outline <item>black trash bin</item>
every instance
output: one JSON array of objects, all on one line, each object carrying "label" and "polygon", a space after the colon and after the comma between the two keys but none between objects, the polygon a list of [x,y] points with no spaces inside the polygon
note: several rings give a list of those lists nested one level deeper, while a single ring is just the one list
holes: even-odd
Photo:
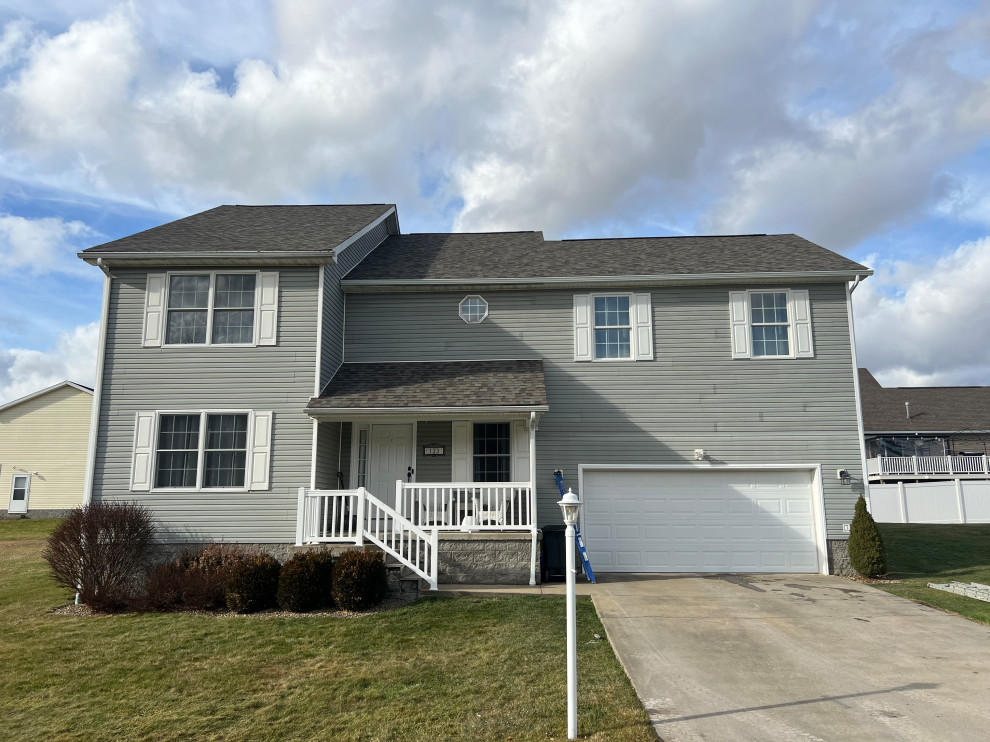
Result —
[{"label": "black trash bin", "polygon": [[542,546],[542,552],[543,568],[542,577],[544,581],[566,581],[566,562],[565,537],[566,525],[549,525],[542,528],[543,537]]}]

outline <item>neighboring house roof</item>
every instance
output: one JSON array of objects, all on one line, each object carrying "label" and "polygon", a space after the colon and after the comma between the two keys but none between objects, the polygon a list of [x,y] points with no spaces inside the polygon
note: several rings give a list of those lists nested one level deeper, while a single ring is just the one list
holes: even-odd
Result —
[{"label": "neighboring house roof", "polygon": [[89,387],[67,380],[51,386],[4,404],[0,405],[0,411],[8,409],[23,403],[54,391],[66,386],[72,387],[78,390],[93,395],[93,389]]},{"label": "neighboring house roof", "polygon": [[730,274],[778,273],[782,274],[813,273],[871,274],[868,268],[793,234],[695,237],[658,237],[545,241],[541,232],[392,235],[346,276],[345,282],[454,281],[582,277],[718,276]]},{"label": "neighboring house roof", "polygon": [[190,256],[204,254],[219,254],[254,255],[270,253],[319,256],[333,253],[334,249],[372,223],[396,208],[390,204],[363,204],[359,205],[255,206],[221,206],[82,251],[78,256],[92,263],[98,257],[110,258],[161,255]]},{"label": "neighboring house roof", "polygon": [[455,408],[459,409],[512,408],[547,410],[547,397],[542,360],[500,360],[493,361],[413,362],[343,363],[320,396],[311,400],[308,409],[313,414],[335,410],[367,411],[372,410],[406,411]]},{"label": "neighboring house roof", "polygon": [[[882,387],[867,369],[859,368],[859,374],[864,430],[868,433],[953,433],[990,431],[990,386],[930,387]],[[906,402],[910,403],[910,418],[907,417]]]}]

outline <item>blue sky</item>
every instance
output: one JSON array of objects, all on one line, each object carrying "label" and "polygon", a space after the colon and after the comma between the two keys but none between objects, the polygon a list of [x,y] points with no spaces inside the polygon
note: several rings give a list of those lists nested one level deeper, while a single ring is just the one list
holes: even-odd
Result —
[{"label": "blue sky", "polygon": [[102,283],[100,273],[74,257],[77,250],[221,204],[397,202],[403,231],[542,229],[549,238],[710,233],[795,232],[876,269],[855,295],[859,357],[886,384],[990,384],[990,2],[736,2],[450,1],[284,2],[130,2],[9,0],[0,4],[0,402],[66,378],[92,382]]}]

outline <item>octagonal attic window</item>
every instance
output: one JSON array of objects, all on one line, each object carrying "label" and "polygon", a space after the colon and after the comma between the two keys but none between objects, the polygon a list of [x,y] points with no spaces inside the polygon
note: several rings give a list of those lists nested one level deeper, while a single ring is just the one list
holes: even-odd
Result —
[{"label": "octagonal attic window", "polygon": [[480,323],[488,316],[488,304],[481,296],[467,296],[459,303],[459,315],[466,323]]}]

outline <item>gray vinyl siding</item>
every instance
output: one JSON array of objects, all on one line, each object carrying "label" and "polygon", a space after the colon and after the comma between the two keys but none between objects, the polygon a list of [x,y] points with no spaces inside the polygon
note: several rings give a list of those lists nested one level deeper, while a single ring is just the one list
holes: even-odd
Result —
[{"label": "gray vinyl siding", "polygon": [[[851,522],[855,500],[863,490],[845,290],[845,285],[794,285],[783,287],[810,291],[815,358],[793,360],[731,359],[728,287],[673,287],[652,289],[654,360],[635,362],[574,362],[573,357],[573,292],[568,290],[483,292],[491,314],[482,324],[469,325],[459,319],[456,307],[466,292],[349,294],[344,352],[348,362],[372,361],[543,358],[550,411],[542,417],[537,435],[538,518],[541,525],[561,521],[552,470],[562,468],[567,485],[578,488],[578,464],[693,464],[693,450],[704,448],[716,464],[821,464],[828,537],[845,538],[841,524]],[[834,474],[839,468],[851,471],[853,486],[840,486]]]},{"label": "gray vinyl siding", "polygon": [[[312,420],[302,412],[313,390],[316,363],[317,267],[280,269],[277,345],[248,348],[200,347],[178,348],[144,348],[141,344],[147,270],[114,270],[111,286],[93,498],[100,500],[134,500],[149,507],[159,521],[165,538],[172,541],[221,539],[238,542],[294,542],[298,488],[309,485],[313,429]],[[130,482],[136,413],[148,410],[246,409],[273,412],[270,491],[242,493],[206,492],[130,492]]]},{"label": "gray vinyl siding", "polygon": [[343,475],[344,489],[353,489],[356,485],[350,481],[351,449],[351,441],[353,428],[351,422],[343,422],[341,425],[341,431],[339,455],[339,470]]},{"label": "gray vinyl siding", "polygon": [[[417,425],[416,480],[422,482],[442,482],[451,481],[452,467],[452,426],[450,421],[420,421]],[[445,450],[444,456],[424,456],[422,452],[424,446],[443,446]]]},{"label": "gray vinyl siding", "polygon": [[342,361],[343,348],[342,331],[345,313],[345,299],[340,286],[340,279],[349,272],[389,235],[388,220],[383,220],[366,234],[346,248],[338,257],[338,262],[325,265],[323,269],[324,293],[322,312],[322,328],[320,390],[327,384]]},{"label": "gray vinyl siding", "polygon": [[318,425],[315,488],[320,489],[338,489],[337,470],[337,459],[340,448],[340,434],[341,422],[325,422]]}]

